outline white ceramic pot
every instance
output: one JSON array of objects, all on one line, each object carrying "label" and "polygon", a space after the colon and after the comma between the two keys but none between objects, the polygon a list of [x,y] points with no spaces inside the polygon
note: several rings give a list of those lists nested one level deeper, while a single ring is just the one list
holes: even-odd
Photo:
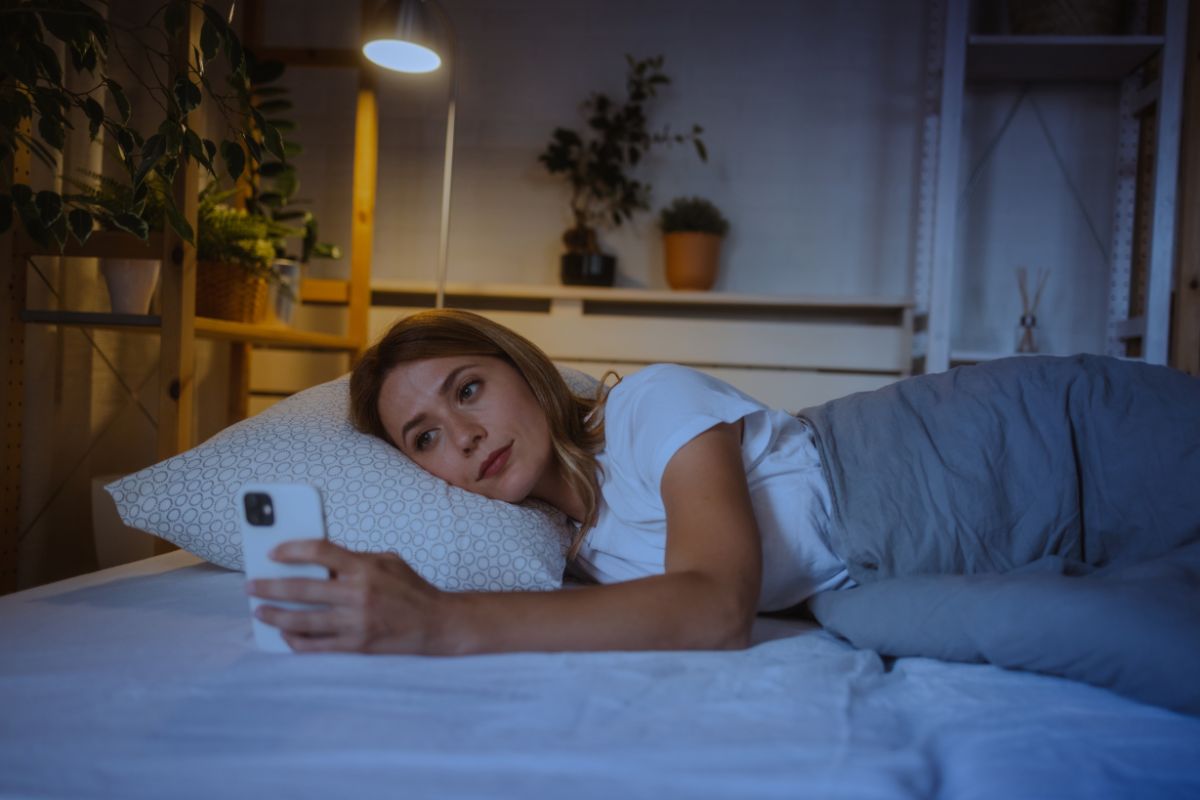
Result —
[{"label": "white ceramic pot", "polygon": [[146,315],[159,278],[161,262],[157,260],[133,259],[103,259],[100,264],[100,269],[106,283],[110,299],[111,310],[115,313],[133,314]]}]

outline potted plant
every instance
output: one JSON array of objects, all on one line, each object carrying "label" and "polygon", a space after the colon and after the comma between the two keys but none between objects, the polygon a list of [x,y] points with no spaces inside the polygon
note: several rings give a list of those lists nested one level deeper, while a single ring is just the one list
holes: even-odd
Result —
[{"label": "potted plant", "polygon": [[602,93],[592,93],[582,104],[588,127],[584,134],[562,127],[554,129],[550,142],[537,159],[551,174],[565,176],[571,187],[570,210],[575,224],[562,236],[568,252],[561,258],[561,277],[564,284],[612,285],[615,278],[615,258],[602,252],[598,243],[596,227],[617,227],[632,218],[634,211],[649,209],[650,185],[633,177],[634,170],[648,151],[658,145],[691,141],[701,161],[707,161],[707,152],[699,136],[703,131],[699,125],[693,125],[690,134],[671,134],[668,126],[653,132],[648,127],[647,113],[649,101],[656,97],[658,88],[671,82],[662,70],[663,60],[661,56],[639,60],[627,55],[626,99],[619,103]]},{"label": "potted plant", "polygon": [[716,206],[703,197],[679,197],[660,211],[659,226],[664,235],[665,269],[668,284],[672,289],[711,290],[717,275],[721,242],[728,230],[728,222]]},{"label": "potted plant", "polygon": [[[312,213],[299,208],[294,196],[300,184],[295,167],[286,160],[302,151],[298,143],[281,138],[281,158],[270,158],[263,142],[268,131],[291,132],[296,126],[284,113],[292,108],[285,87],[271,85],[284,74],[282,62],[260,61],[249,51],[244,52],[246,77],[249,83],[248,114],[254,121],[244,140],[253,159],[242,163],[231,152],[227,172],[231,178],[245,178],[238,188],[222,192],[214,179],[201,193],[199,207],[197,314],[254,323],[265,319],[268,293],[275,293],[277,317],[286,322],[300,282],[298,263],[305,263],[312,257],[340,258],[337,245],[317,241],[317,222]],[[68,181],[82,190],[79,194],[63,194],[63,198],[93,218],[105,230],[129,230],[129,220],[138,219],[146,225],[143,237],[151,230],[161,231],[171,205],[170,185],[158,171],[150,171],[137,191],[116,179],[90,174],[91,182]],[[105,259],[101,264],[114,311],[146,314],[159,270],[158,261]],[[242,209],[225,202],[237,196]],[[301,227],[286,224],[294,219]]]},{"label": "potted plant", "polygon": [[[269,284],[282,282],[275,264],[281,241],[304,232],[241,208],[235,208],[227,203],[239,190],[222,190],[214,180],[201,191],[198,208],[196,313],[201,316],[257,323],[264,318]],[[70,195],[72,202],[92,216],[103,230],[119,230],[118,216],[137,212],[149,231],[162,231],[170,191],[162,177],[150,176],[145,181],[146,192],[140,201],[135,202],[129,188],[118,180],[92,174],[95,184],[79,184],[82,192]],[[146,313],[158,271],[159,262],[139,261],[128,264],[121,260],[105,260],[103,265],[114,312]],[[135,297],[120,294],[121,283],[139,291]]]}]

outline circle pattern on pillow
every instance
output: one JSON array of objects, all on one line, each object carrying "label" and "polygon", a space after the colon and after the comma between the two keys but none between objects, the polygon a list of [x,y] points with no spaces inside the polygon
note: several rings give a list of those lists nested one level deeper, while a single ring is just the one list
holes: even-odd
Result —
[{"label": "circle pattern on pillow", "polygon": [[[124,523],[159,536],[201,558],[228,569],[242,570],[241,539],[236,498],[241,487],[248,482],[300,482],[315,486],[322,496],[328,539],[356,552],[396,552],[428,582],[448,591],[546,590],[561,587],[566,551],[575,530],[563,513],[535,500],[518,506],[477,495],[450,485],[418,467],[389,444],[355,430],[349,421],[349,375],[290,396],[259,414],[227,428],[199,446],[107,485]],[[582,372],[560,368],[574,392],[589,391],[597,382]]]}]

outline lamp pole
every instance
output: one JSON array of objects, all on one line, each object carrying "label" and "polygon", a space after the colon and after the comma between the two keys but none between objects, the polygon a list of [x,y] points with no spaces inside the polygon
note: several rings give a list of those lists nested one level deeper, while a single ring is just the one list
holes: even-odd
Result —
[{"label": "lamp pole", "polygon": [[443,177],[439,251],[435,298],[435,308],[443,308],[445,303],[445,286],[447,277],[450,215],[455,127],[457,78],[457,37],[449,16],[435,0],[430,0],[430,5],[435,8],[442,19],[447,34],[449,81],[449,96],[446,129]]}]

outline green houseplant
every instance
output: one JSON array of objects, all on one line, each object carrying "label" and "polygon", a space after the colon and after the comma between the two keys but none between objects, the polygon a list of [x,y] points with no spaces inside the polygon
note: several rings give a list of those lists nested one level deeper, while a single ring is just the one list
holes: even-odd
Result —
[{"label": "green houseplant", "polygon": [[571,186],[570,208],[574,224],[562,237],[568,252],[562,258],[562,282],[569,284],[612,285],[615,275],[615,257],[601,253],[596,232],[597,227],[615,227],[632,218],[635,211],[649,209],[650,185],[633,177],[636,169],[648,151],[659,145],[692,142],[700,159],[707,162],[707,153],[700,136],[703,131],[699,125],[693,125],[689,134],[671,134],[669,127],[651,131],[647,117],[648,105],[657,95],[658,89],[671,81],[663,71],[663,56],[637,60],[627,54],[626,98],[619,103],[601,92],[591,93],[582,105],[588,126],[583,133],[563,127],[554,128],[550,142],[537,159],[551,174],[563,176]]},{"label": "green houseplant", "polygon": [[721,242],[730,225],[718,208],[710,201],[701,197],[679,197],[660,211],[659,226],[664,235],[665,272],[668,284],[672,289],[710,290],[717,277]]},{"label": "green houseplant", "polygon": [[[215,177],[219,153],[229,175],[236,180],[248,165],[260,163],[264,152],[286,161],[282,132],[253,106],[246,54],[233,28],[216,8],[200,0],[170,0],[158,7],[144,27],[121,30],[85,0],[56,0],[48,4],[18,0],[0,4],[0,195],[0,234],[18,222],[27,234],[40,244],[64,247],[70,237],[84,243],[97,225],[93,204],[84,196],[12,180],[11,160],[19,147],[56,171],[57,155],[65,146],[67,130],[85,120],[92,141],[103,131],[124,171],[122,181],[129,190],[129,204],[108,216],[108,225],[145,239],[149,232],[148,179],[155,175],[169,186],[181,166],[191,159]],[[110,50],[127,60],[129,56],[116,40],[123,35],[128,46],[149,58],[150,69],[131,70],[161,112],[148,129],[139,130],[132,125],[132,110],[123,87],[109,71]],[[170,69],[171,55],[162,43],[178,37],[193,8],[203,14],[198,46],[188,55],[186,69],[174,75]],[[218,143],[197,134],[187,120],[207,100],[224,118],[229,135]],[[186,241],[194,244],[196,235],[168,192],[161,210],[168,224]],[[89,76],[92,88],[81,92],[68,87],[66,64],[50,45],[60,41],[72,68]],[[211,65],[223,60],[228,76],[224,86],[217,85]]]}]

